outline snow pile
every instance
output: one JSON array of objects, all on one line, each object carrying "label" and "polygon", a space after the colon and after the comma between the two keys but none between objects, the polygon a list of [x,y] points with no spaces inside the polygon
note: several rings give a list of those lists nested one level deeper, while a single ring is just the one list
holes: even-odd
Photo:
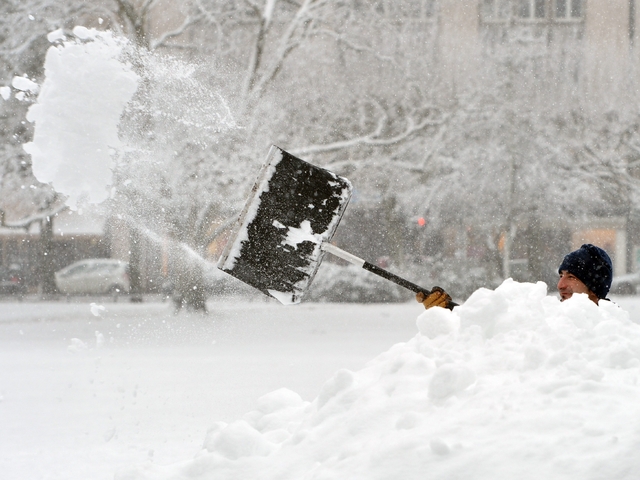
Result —
[{"label": "snow pile", "polygon": [[[138,77],[127,63],[121,62],[120,57],[126,41],[113,36],[110,32],[101,32],[76,26],[73,31],[75,38],[51,47],[47,53],[45,64],[46,77],[36,103],[30,107],[27,119],[35,124],[34,141],[23,146],[32,157],[33,171],[38,180],[44,183],[51,183],[56,190],[68,196],[68,204],[74,209],[79,199],[85,197],[90,203],[100,203],[110,196],[108,188],[111,184],[114,156],[122,145],[118,136],[118,125],[125,106],[137,89]],[[24,90],[33,87],[25,83],[29,80],[15,77],[13,87]],[[60,41],[63,37],[54,35],[49,37],[51,41]]]},{"label": "snow pile", "polygon": [[416,322],[420,333],[406,343],[397,344],[357,372],[341,370],[325,383],[314,402],[305,402],[296,393],[282,388],[259,399],[256,409],[232,424],[217,423],[208,433],[203,450],[190,461],[163,467],[150,464],[132,467],[116,475],[116,479],[393,479],[511,478],[528,479],[635,479],[640,471],[640,429],[636,422],[640,412],[640,327],[629,320],[627,313],[608,301],[598,307],[581,294],[563,303],[546,295],[545,284],[520,284],[509,280],[494,291],[480,289],[456,310],[433,309],[423,313]]}]

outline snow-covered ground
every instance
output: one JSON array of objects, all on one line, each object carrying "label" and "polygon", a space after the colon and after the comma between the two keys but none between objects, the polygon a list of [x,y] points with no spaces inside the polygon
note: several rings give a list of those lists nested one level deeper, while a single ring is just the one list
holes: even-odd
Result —
[{"label": "snow-covered ground", "polygon": [[[233,423],[256,409],[260,397],[274,391],[270,400],[261,400],[263,406],[293,398],[283,387],[300,395],[307,410],[314,400],[327,403],[336,419],[345,420],[343,406],[330,404],[341,390],[350,391],[380,365],[386,365],[378,387],[385,388],[394,377],[394,389],[409,390],[408,379],[420,386],[420,375],[433,381],[424,387],[425,401],[438,405],[437,436],[424,446],[433,456],[454,458],[460,446],[450,440],[461,435],[457,422],[467,422],[464,400],[446,400],[468,388],[463,365],[454,377],[464,384],[433,388],[434,374],[406,356],[411,343],[420,342],[425,359],[440,358],[438,352],[449,341],[451,362],[460,366],[452,339],[450,319],[424,316],[419,304],[368,305],[306,304],[289,307],[261,300],[247,301],[209,301],[209,316],[182,313],[174,317],[169,303],[147,302],[141,304],[97,302],[0,303],[0,470],[2,479],[111,479],[125,471],[127,478],[230,478],[234,475],[217,477],[215,456],[193,477],[170,469],[166,477],[151,467],[188,462],[201,452],[206,439],[213,446],[217,438],[206,432],[220,422]],[[540,430],[557,429],[558,447],[546,445],[541,431],[528,431],[527,419],[541,413],[525,411],[538,403],[521,404],[523,388],[514,384],[504,404],[489,408],[479,386],[472,392],[479,424],[481,411],[496,418],[513,416],[523,422],[520,432],[509,431],[513,424],[484,427],[489,453],[501,435],[505,443],[537,442],[546,454],[562,456],[571,468],[571,457],[561,449],[564,426],[540,425]],[[389,427],[390,445],[379,450],[381,461],[393,464],[393,456],[406,460],[399,451],[416,449],[392,436],[414,429],[420,439],[423,405],[406,403],[412,396],[398,396],[390,391],[364,394],[386,414],[395,409],[396,427]],[[497,335],[483,345],[473,340],[467,354],[475,357],[477,384],[504,370],[523,377],[536,375],[518,365],[523,353],[516,349],[513,337]],[[580,388],[593,388],[593,400],[606,406],[606,395],[621,394],[604,366],[594,367],[599,361],[595,352],[593,362],[573,366],[587,376]],[[567,338],[540,338],[539,349],[533,349],[535,328],[528,324],[518,334],[528,336],[529,362],[551,365],[552,349]],[[577,434],[603,442],[638,442],[621,431],[618,439],[594,420],[593,425],[580,425],[575,411]],[[491,309],[497,319],[504,308],[495,292],[484,293],[476,302],[475,319],[487,318]],[[562,418],[561,395],[540,394],[550,420]],[[640,323],[640,298],[623,297],[613,299],[630,314],[631,321]],[[368,408],[362,407],[364,435],[376,439],[376,428],[366,424]],[[552,388],[571,396],[571,380]],[[586,305],[576,302],[573,313],[594,312]],[[336,444],[334,449],[344,455],[350,439],[343,437],[344,445]],[[586,346],[594,347],[594,333],[584,333]],[[585,332],[594,320],[580,315]],[[639,363],[623,359],[631,370],[635,373]],[[632,412],[610,412],[613,418],[623,418]],[[515,477],[523,478],[514,460],[511,465]],[[388,362],[396,362],[399,372],[388,372]],[[573,335],[580,331],[563,326],[563,334]],[[628,404],[624,396],[614,400],[623,408]],[[223,471],[233,464],[227,452]],[[521,291],[516,300],[532,295],[530,291]],[[614,344],[615,327],[606,327]],[[557,366],[569,362],[558,353]],[[134,465],[147,465],[142,471],[130,470]],[[394,404],[394,398],[404,399],[402,408]],[[478,432],[478,425],[471,425],[469,434]],[[556,373],[551,366],[537,371]],[[374,363],[364,368],[369,361],[384,352]],[[504,395],[504,385],[493,384]],[[607,389],[604,396],[598,396],[598,389]],[[591,478],[606,478],[595,471]],[[479,317],[477,305],[486,310]],[[254,458],[266,459],[264,451]],[[552,310],[561,307],[552,301]],[[637,389],[637,385],[619,386]]]},{"label": "snow-covered ground", "polygon": [[341,368],[357,370],[376,355],[416,334],[415,320],[422,307],[416,303],[384,305],[305,304],[286,308],[276,302],[209,301],[209,316],[182,313],[175,316],[169,303],[114,303],[92,299],[82,303],[48,302],[34,303],[0,302],[0,470],[2,479],[94,480],[111,479],[121,467],[151,460],[161,466],[193,457],[202,447],[206,432],[217,421],[232,422],[255,408],[258,397],[285,386],[309,401],[317,396],[323,383]]}]

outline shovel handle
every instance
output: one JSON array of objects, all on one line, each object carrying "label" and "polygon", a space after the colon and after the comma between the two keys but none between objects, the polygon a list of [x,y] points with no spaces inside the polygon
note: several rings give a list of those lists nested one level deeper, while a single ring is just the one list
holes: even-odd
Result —
[{"label": "shovel handle", "polygon": [[[325,251],[330,253],[349,262],[395,283],[400,286],[417,293],[421,292],[427,296],[431,291],[431,289],[426,289],[394,274],[383,269],[364,260],[329,243],[322,243],[321,248]],[[459,305],[451,301],[447,308],[451,309]]]},{"label": "shovel handle", "polygon": [[408,289],[416,293],[421,292],[426,295],[431,291],[400,277],[377,266],[366,261],[363,262],[362,268],[371,272],[381,277],[391,281],[398,285]]}]

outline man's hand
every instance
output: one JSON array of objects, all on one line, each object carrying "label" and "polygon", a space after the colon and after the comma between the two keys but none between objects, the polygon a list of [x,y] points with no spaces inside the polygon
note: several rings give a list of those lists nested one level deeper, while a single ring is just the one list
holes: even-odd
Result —
[{"label": "man's hand", "polygon": [[416,300],[424,305],[425,309],[428,309],[432,307],[439,307],[451,309],[456,305],[452,301],[451,297],[441,288],[436,286],[430,292],[426,294],[422,292],[418,292],[416,295]]}]

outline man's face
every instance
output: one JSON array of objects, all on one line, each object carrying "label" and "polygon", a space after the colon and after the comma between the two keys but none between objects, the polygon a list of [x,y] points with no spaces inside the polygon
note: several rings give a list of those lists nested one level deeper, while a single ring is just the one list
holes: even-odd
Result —
[{"label": "man's face", "polygon": [[565,270],[560,271],[560,277],[557,286],[562,301],[572,297],[571,296],[575,293],[585,293],[589,295],[589,298],[598,303],[597,298],[587,287],[584,283],[572,274]]}]

